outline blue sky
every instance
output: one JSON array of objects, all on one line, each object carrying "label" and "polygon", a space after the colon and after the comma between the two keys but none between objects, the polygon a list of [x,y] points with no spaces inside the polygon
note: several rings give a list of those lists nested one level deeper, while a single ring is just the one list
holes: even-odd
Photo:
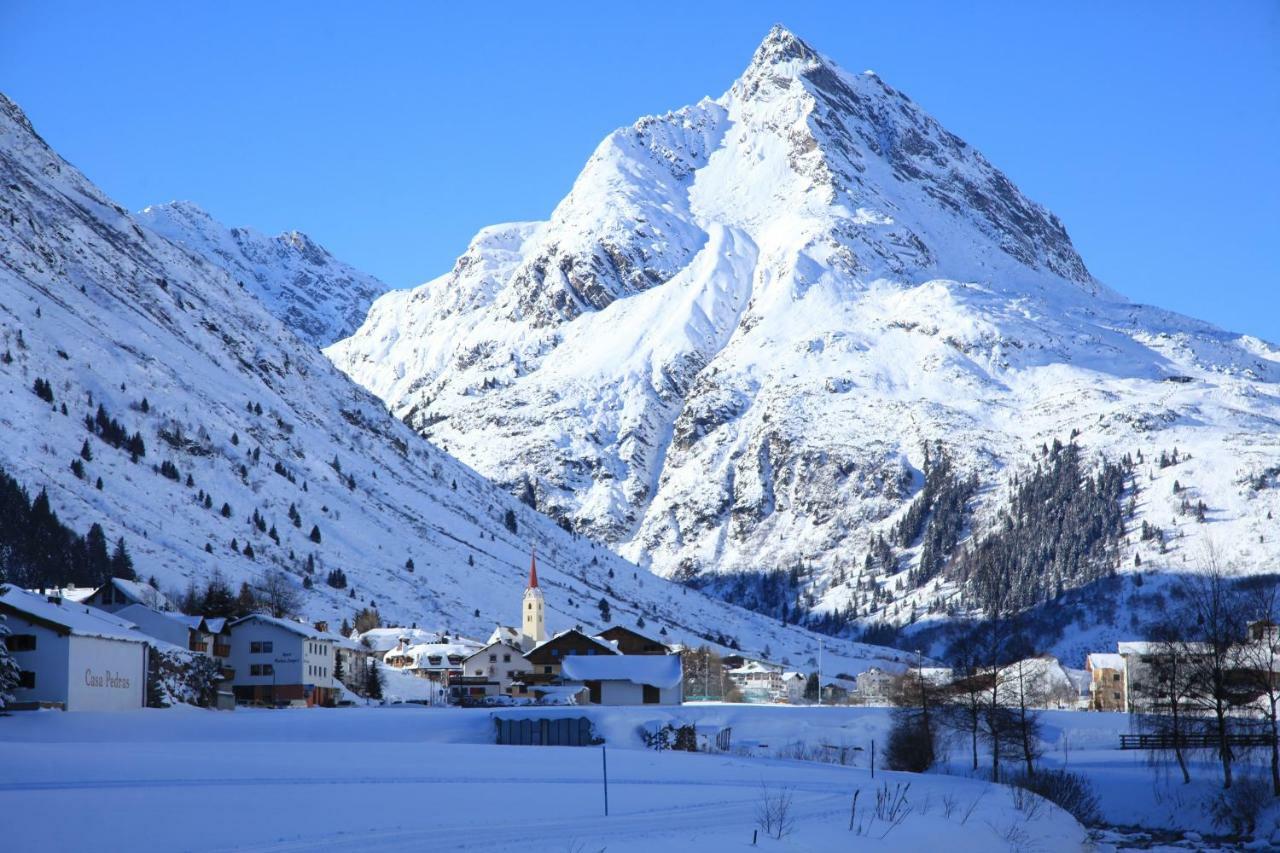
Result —
[{"label": "blue sky", "polygon": [[481,225],[546,217],[600,139],[617,126],[725,91],[772,23],[781,21],[850,71],[874,70],[983,152],[1026,192],[1059,215],[1095,275],[1129,296],[1280,342],[1280,5],[1275,2],[1187,3],[774,3],[612,4],[485,4],[474,11],[420,3],[378,3],[376,14],[338,3],[64,3],[59,0],[8,0],[0,6],[0,88],[21,105],[47,140],[115,198],[131,208],[182,197],[198,202],[227,224],[306,231],[341,257],[397,286],[413,285],[445,271]]}]

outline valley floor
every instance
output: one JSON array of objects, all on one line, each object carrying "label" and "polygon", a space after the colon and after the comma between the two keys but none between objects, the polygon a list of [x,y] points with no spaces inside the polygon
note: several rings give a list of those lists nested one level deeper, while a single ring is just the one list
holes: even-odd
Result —
[{"label": "valley floor", "polygon": [[[760,833],[759,849],[799,851],[845,849],[919,850],[945,844],[948,852],[1004,850],[1077,851],[1090,848],[1086,832],[1074,819],[1052,806],[1031,817],[1015,808],[1010,789],[958,775],[877,773],[873,782],[867,764],[871,739],[883,744],[889,718],[885,709],[767,707],[711,704],[676,707],[509,709],[505,715],[589,715],[608,746],[610,816],[603,816],[602,751],[594,748],[493,746],[493,711],[411,706],[332,710],[203,712],[175,710],[110,714],[43,712],[0,717],[0,832],[5,850],[257,851],[359,850],[713,851],[749,849],[764,791],[792,793],[795,830],[779,842]],[[1045,761],[1089,774],[1102,796],[1107,822],[1209,829],[1195,799],[1211,792],[1210,768],[1196,767],[1203,781],[1189,788],[1161,786],[1143,758],[1114,750],[1115,735],[1128,725],[1124,715],[1047,713]],[[732,727],[736,754],[712,755],[646,751],[637,736],[638,726],[691,720],[706,728]],[[909,816],[896,828],[873,816],[877,787],[911,783]],[[779,757],[810,752],[821,743],[845,748],[851,767]],[[857,789],[862,836],[849,831],[850,798]]]}]

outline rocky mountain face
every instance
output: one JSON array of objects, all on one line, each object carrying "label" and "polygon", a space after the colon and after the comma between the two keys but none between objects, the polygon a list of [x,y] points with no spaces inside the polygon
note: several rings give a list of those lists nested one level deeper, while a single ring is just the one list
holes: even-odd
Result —
[{"label": "rocky mountain face", "polygon": [[383,282],[342,262],[301,232],[291,231],[272,237],[244,227],[227,228],[192,202],[181,201],[149,206],[135,216],[143,225],[231,276],[296,334],[319,348],[351,335],[364,320],[374,299],[390,290]]},{"label": "rocky mountain face", "polygon": [[[73,532],[101,524],[107,543],[124,537],[140,578],[152,578],[176,600],[186,586],[221,572],[234,590],[243,580],[256,585],[269,570],[282,572],[310,618],[340,621],[363,607],[375,606],[389,622],[486,636],[495,622],[517,623],[530,552],[536,546],[550,630],[622,622],[681,643],[713,640],[802,662],[818,654],[817,636],[649,575],[600,546],[567,532],[410,431],[258,301],[233,258],[224,268],[157,234],[108,198],[40,139],[17,106],[0,94],[0,390],[6,402],[0,415],[0,468],[34,495],[44,490],[52,509]],[[891,665],[898,652],[828,640],[831,672],[854,672],[874,661]],[[0,546],[0,581],[17,570],[14,553]]]},{"label": "rocky mountain face", "polygon": [[[873,73],[848,74],[784,28],[774,28],[725,95],[617,130],[601,143],[548,221],[499,225],[481,231],[448,273],[415,289],[381,296],[356,334],[325,351],[339,368],[385,401],[406,423],[531,505],[665,577],[694,578],[788,570],[802,607],[905,620],[921,606],[939,608],[960,591],[945,575],[921,579],[922,540],[894,534],[925,488],[925,448],[941,445],[967,488],[955,491],[961,538],[986,530],[1011,497],[1010,479],[1042,463],[1055,439],[1076,444],[1090,467],[1131,457],[1121,488],[1125,528],[1107,547],[1108,559],[1124,567],[1179,570],[1209,535],[1244,567],[1273,566],[1280,550],[1269,514],[1280,509],[1280,348],[1125,299],[1093,279],[1057,217],[1026,197],[985,158]],[[1160,545],[1140,534],[1144,524],[1161,529]]]}]

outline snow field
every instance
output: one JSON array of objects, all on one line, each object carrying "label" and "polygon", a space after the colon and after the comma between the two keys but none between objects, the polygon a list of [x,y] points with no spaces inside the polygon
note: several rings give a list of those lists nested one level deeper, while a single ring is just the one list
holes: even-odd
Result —
[{"label": "snow field", "polygon": [[[656,752],[636,748],[635,726],[665,718],[727,721],[763,737],[781,733],[780,723],[799,722],[799,731],[826,732],[883,722],[884,714],[836,709],[762,709],[692,706],[657,713],[652,709],[559,709],[552,713],[589,713],[608,740],[610,817],[603,817],[602,757],[600,749],[493,746],[489,711],[390,708],[309,712],[237,711],[233,713],[30,714],[7,718],[0,727],[0,813],[12,816],[7,850],[507,850],[736,850],[749,848],[763,789],[793,797],[794,831],[780,841],[761,837],[760,848],[781,850],[922,849],[944,842],[954,851],[1004,850],[1012,826],[1042,850],[1081,850],[1086,833],[1072,818],[1055,808],[1023,821],[1006,789],[971,779],[878,772],[874,783],[867,768],[738,756]],[[910,784],[911,815],[881,839],[888,825],[872,818],[877,784]],[[848,830],[850,798],[859,789],[861,837]],[[947,817],[944,800],[958,803]]]}]

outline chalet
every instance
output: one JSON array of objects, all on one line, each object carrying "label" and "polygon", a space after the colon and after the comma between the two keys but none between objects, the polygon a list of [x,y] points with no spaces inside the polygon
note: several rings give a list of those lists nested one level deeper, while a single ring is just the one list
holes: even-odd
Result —
[{"label": "chalet", "polygon": [[254,613],[230,623],[231,643],[230,662],[234,671],[233,687],[237,702],[276,705],[334,705],[341,689],[334,676],[335,664],[334,642],[330,636],[306,624]]},{"label": "chalet", "polygon": [[617,656],[618,652],[610,645],[587,635],[577,629],[571,629],[559,633],[530,650],[525,656],[527,660],[532,666],[532,675],[559,677],[563,661],[569,657],[580,656],[597,656],[602,655]]},{"label": "chalet", "polygon": [[409,645],[401,644],[385,654],[383,661],[388,666],[437,683],[448,683],[449,679],[463,676],[463,662],[483,646],[476,641],[459,637],[449,638],[443,637],[437,642],[424,643]]},{"label": "chalet", "polygon": [[14,708],[55,707],[70,711],[89,710],[114,711],[144,708],[149,648],[146,637],[131,623],[98,609],[45,597],[11,587],[0,589],[0,609],[10,633],[2,639],[19,666],[19,682],[14,691]]},{"label": "chalet", "polygon": [[405,646],[439,641],[439,637],[437,633],[414,627],[381,627],[370,629],[362,633],[353,632],[350,638],[381,658],[398,646]]},{"label": "chalet", "polygon": [[623,626],[613,626],[599,634],[597,638],[612,644],[622,655],[666,655],[672,653],[672,649],[662,643]]},{"label": "chalet", "polygon": [[599,656],[577,655],[564,658],[561,673],[562,679],[568,684],[583,684],[587,689],[590,703],[604,705],[677,705],[682,703],[683,671],[680,655],[615,655]]},{"label": "chalet", "polygon": [[1090,676],[1089,689],[1089,709],[1096,711],[1127,711],[1125,676],[1125,658],[1117,653],[1092,653],[1087,656],[1085,667]]},{"label": "chalet", "polygon": [[168,599],[158,590],[145,583],[117,578],[112,578],[83,599],[81,603],[109,612],[115,612],[130,605],[139,604],[159,611],[172,611],[177,610]]},{"label": "chalet", "polygon": [[782,677],[782,692],[781,697],[787,704],[801,704],[804,700],[804,693],[808,678],[801,672],[783,672]]},{"label": "chalet", "polygon": [[740,690],[745,701],[751,703],[767,703],[779,701],[785,693],[783,682],[783,672],[781,668],[761,661],[749,660],[739,667],[727,670],[726,674]]}]

